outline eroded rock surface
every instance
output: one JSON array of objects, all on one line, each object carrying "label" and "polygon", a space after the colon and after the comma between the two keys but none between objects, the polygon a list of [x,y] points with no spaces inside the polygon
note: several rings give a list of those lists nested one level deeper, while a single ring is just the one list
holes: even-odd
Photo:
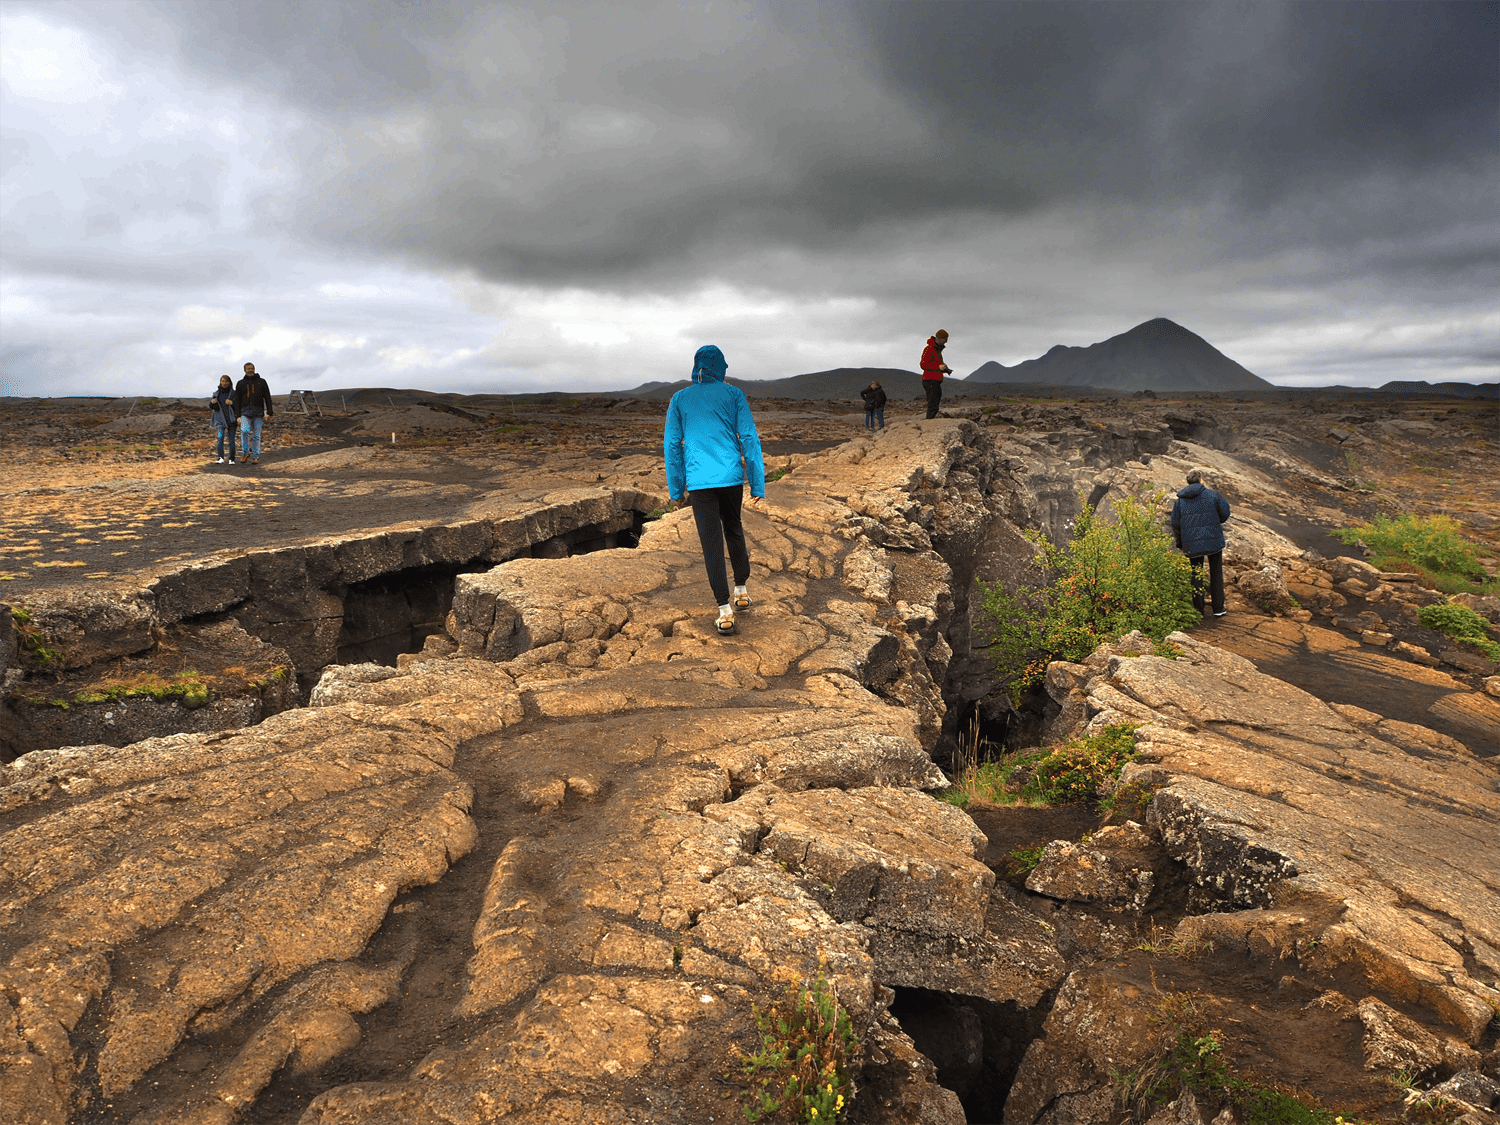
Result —
[{"label": "eroded rock surface", "polygon": [[[31,753],[6,769],[4,994],[16,1013],[7,1054],[43,1120],[59,1122],[108,1107],[141,1121],[216,1122],[247,1116],[274,1073],[309,1074],[360,1042],[362,1014],[402,999],[424,955],[384,936],[422,917],[420,886],[463,879],[471,942],[430,1051],[382,1080],[323,1089],[303,1121],[700,1120],[725,1111],[718,1077],[733,1064],[725,1045],[748,1040],[751,1004],[824,971],[867,1039],[858,1121],[961,1122],[963,1110],[886,1014],[890,983],[942,972],[977,994],[1033,1004],[1064,972],[1040,925],[997,908],[973,822],[922,792],[946,783],[925,750],[941,728],[946,566],[927,544],[951,472],[988,456],[988,445],[968,422],[893,425],[880,440],[809,463],[772,488],[772,518],[750,515],[755,605],[735,639],[718,638],[688,513],[651,524],[638,550],[516,561],[461,579],[446,643],[391,668],[334,665],[318,682],[311,706],[241,732]],[[170,1098],[153,1097],[156,1068],[205,1036],[222,1045]],[[883,547],[861,532],[867,509],[882,513]],[[478,845],[494,857],[481,868],[460,861]],[[943,945],[948,969],[926,954]]]}]

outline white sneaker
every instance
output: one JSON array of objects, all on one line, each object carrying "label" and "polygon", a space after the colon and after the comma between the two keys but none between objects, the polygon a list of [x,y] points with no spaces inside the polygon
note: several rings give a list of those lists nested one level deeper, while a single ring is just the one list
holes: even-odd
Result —
[{"label": "white sneaker", "polygon": [[236,461],[232,458],[227,461],[227,464],[232,465],[236,464]]},{"label": "white sneaker", "polygon": [[225,464],[225,459],[221,457],[216,461],[216,464]]}]

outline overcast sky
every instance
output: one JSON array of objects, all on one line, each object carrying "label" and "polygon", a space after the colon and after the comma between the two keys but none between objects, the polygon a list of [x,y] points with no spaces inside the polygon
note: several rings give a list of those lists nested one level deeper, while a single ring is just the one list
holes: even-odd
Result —
[{"label": "overcast sky", "polygon": [[33,3],[0,4],[3,241],[0,245],[0,394],[206,394],[219,375],[255,361],[275,390],[365,385],[462,391],[601,390],[686,377],[699,344],[720,344],[738,378],[775,378],[838,366],[915,367],[925,337],[941,325],[953,334],[947,359],[961,375],[991,359],[1011,365],[1060,344],[1087,345],[1160,315],[1190,328],[1259,375],[1282,385],[1500,379],[1500,5],[1493,3],[1075,3],[550,3]]}]

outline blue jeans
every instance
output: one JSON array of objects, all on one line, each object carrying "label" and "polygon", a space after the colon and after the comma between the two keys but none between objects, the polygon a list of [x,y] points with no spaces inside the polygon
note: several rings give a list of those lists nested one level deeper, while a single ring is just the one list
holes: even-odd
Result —
[{"label": "blue jeans", "polygon": [[241,453],[245,457],[254,459],[260,457],[261,447],[261,436],[264,418],[260,416],[253,416],[243,415],[240,420],[241,438]]},{"label": "blue jeans", "polygon": [[217,431],[217,442],[216,457],[223,458],[225,454],[225,439],[228,438],[228,456],[231,461],[235,459],[235,451],[236,445],[235,432],[232,424],[228,426],[218,422],[215,427]]},{"label": "blue jeans", "polygon": [[883,407],[877,407],[873,408],[867,408],[866,412],[865,427],[868,429],[884,428],[883,411]]}]

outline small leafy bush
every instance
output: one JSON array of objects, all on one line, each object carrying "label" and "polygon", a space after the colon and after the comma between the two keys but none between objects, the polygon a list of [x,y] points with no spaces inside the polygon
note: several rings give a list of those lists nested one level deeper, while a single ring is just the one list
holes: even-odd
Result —
[{"label": "small leafy bush", "polygon": [[1097,646],[1137,629],[1160,643],[1172,631],[1202,622],[1201,615],[1191,607],[1191,568],[1152,513],[1162,495],[1150,494],[1139,498],[1124,497],[1114,502],[1115,523],[1100,520],[1087,505],[1075,523],[1074,537],[1065,549],[1052,544],[1036,531],[1027,534],[1043,550],[1044,585],[1026,594],[1011,594],[1000,584],[979,584],[982,593],[981,624],[997,674],[1015,697],[1043,680],[1047,664],[1054,660],[1083,661]]},{"label": "small leafy bush", "polygon": [[1500,645],[1489,639],[1486,620],[1469,607],[1452,603],[1445,603],[1421,607],[1418,611],[1418,620],[1423,626],[1469,643],[1481,649],[1493,660],[1500,660]]},{"label": "small leafy bush", "polygon": [[1476,548],[1462,535],[1457,523],[1447,516],[1439,515],[1423,518],[1403,513],[1395,517],[1378,517],[1369,524],[1333,531],[1335,537],[1348,544],[1362,543],[1374,552],[1373,564],[1387,570],[1414,568],[1422,572],[1438,588],[1450,593],[1474,592],[1493,583],[1479,563]]},{"label": "small leafy bush", "polygon": [[767,483],[772,483],[778,481],[784,477],[790,472],[789,468],[783,467],[775,470],[767,474],[765,478]]},{"label": "small leafy bush", "polygon": [[859,1047],[850,1017],[838,1001],[820,966],[818,974],[804,986],[792,985],[766,1009],[753,1008],[762,1043],[754,1054],[739,1053],[741,1077],[752,1084],[751,1103],[742,1108],[747,1121],[755,1122],[771,1118],[813,1125],[836,1122],[855,1095],[849,1069]]},{"label": "small leafy bush", "polygon": [[1073,740],[1058,746],[1018,756],[1000,766],[1001,779],[1028,803],[1045,805],[1074,803],[1092,799],[1118,777],[1124,765],[1135,758],[1135,724],[1113,724],[1097,735]]}]

